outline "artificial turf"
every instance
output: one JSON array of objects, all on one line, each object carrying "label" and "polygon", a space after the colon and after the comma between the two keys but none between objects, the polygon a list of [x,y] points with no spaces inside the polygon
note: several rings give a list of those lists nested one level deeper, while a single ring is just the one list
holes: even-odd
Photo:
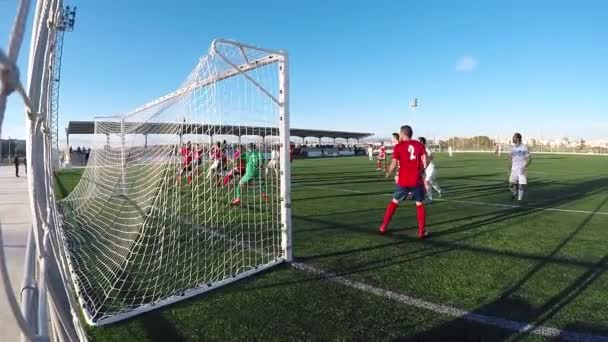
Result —
[{"label": "artificial turf", "polygon": [[[431,238],[422,242],[416,239],[415,211],[412,202],[400,205],[387,236],[376,233],[393,185],[375,170],[375,163],[360,157],[331,159],[298,160],[293,163],[292,188],[294,253],[297,261],[379,288],[487,315],[550,326],[564,330],[608,336],[608,180],[608,158],[603,156],[535,155],[529,173],[529,190],[521,207],[514,207],[506,185],[508,160],[489,154],[461,154],[449,159],[445,154],[437,154],[438,181],[444,189],[444,198],[426,207]],[[388,340],[401,339],[432,340],[490,340],[512,338],[535,339],[541,338],[473,323],[377,297],[286,266],[280,266],[225,288],[119,323],[88,330],[92,341],[251,340]],[[66,195],[76,183],[78,172],[57,174],[57,193]]]}]

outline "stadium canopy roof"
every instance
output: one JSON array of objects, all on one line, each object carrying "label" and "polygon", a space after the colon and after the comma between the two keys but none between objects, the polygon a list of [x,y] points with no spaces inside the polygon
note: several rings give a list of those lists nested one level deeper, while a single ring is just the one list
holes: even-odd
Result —
[{"label": "stadium canopy roof", "polygon": [[[137,127],[133,130],[133,134],[202,134],[207,135],[262,136],[278,136],[278,128],[274,127],[269,127],[217,125],[188,124],[176,123],[138,123],[128,122],[129,127]],[[303,138],[309,137],[324,138],[361,139],[374,135],[371,133],[352,132],[327,130],[305,129],[300,129],[292,128],[290,131],[291,136]],[[66,135],[81,134],[95,134],[95,121],[70,121],[66,130]],[[116,121],[96,121],[99,128],[97,134],[117,134],[121,132],[120,122]]]}]

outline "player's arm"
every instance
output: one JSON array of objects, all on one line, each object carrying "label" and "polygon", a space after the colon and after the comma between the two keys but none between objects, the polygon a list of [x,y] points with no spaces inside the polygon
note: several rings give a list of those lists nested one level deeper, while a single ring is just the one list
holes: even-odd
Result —
[{"label": "player's arm", "polygon": [[398,160],[396,159],[392,159],[392,161],[389,167],[389,169],[386,174],[386,177],[389,178],[394,172],[398,165]]},{"label": "player's arm", "polygon": [[388,170],[386,174],[387,179],[388,178],[393,174],[395,170],[398,166],[400,156],[400,152],[399,148],[394,148],[393,151],[392,156],[392,160]]},{"label": "player's arm", "polygon": [[532,161],[532,156],[530,152],[528,151],[527,150],[527,155],[525,169],[527,169],[531,163]]},{"label": "player's arm", "polygon": [[426,169],[428,166],[430,162],[431,159],[432,161],[432,157],[430,157],[430,159],[425,150],[425,152],[422,155],[422,160],[424,169]]}]

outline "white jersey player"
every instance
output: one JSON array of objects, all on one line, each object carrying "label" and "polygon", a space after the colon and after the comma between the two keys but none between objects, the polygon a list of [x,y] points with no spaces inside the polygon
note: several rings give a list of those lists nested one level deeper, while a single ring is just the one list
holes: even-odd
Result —
[{"label": "white jersey player", "polygon": [[512,193],[512,199],[518,198],[516,199],[521,202],[527,183],[527,169],[531,162],[531,155],[526,145],[522,144],[522,137],[520,133],[515,133],[513,137],[513,142],[514,144],[511,148],[511,162],[509,182],[510,184],[510,189]]},{"label": "white jersey player", "polygon": [[373,146],[371,145],[369,145],[367,149],[368,155],[370,161],[373,161],[374,158],[373,157],[374,149],[373,151]]},{"label": "white jersey player", "polygon": [[449,145],[448,150],[449,157],[453,157],[453,149],[451,145],[450,147]]},{"label": "white jersey player", "polygon": [[426,146],[426,139],[423,137],[419,137],[419,141],[424,145],[426,150],[428,163],[425,172],[425,177],[424,181],[428,199],[431,201],[433,200],[433,189],[436,190],[440,197],[442,197],[442,191],[439,185],[436,181],[436,172],[433,152]]},{"label": "white jersey player", "polygon": [[268,164],[267,165],[265,172],[266,176],[267,176],[270,169],[274,170],[275,176],[278,176],[279,160],[279,152],[276,147],[274,147],[271,152],[270,160]]}]

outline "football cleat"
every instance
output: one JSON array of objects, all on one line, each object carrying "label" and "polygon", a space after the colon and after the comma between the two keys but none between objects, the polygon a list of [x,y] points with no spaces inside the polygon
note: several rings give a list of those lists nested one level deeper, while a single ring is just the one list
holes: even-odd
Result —
[{"label": "football cleat", "polygon": [[385,234],[387,232],[388,228],[386,225],[381,225],[379,228],[379,230],[381,234]]}]

